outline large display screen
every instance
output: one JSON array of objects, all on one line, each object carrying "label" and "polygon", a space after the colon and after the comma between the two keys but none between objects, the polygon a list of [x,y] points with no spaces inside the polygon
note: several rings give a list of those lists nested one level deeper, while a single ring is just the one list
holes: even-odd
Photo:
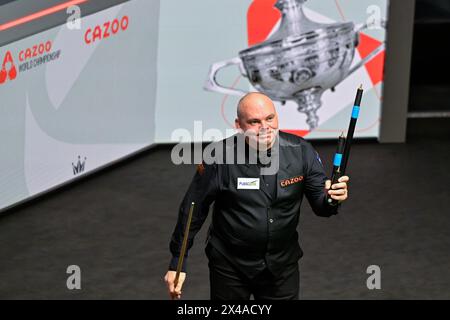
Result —
[{"label": "large display screen", "polygon": [[[153,144],[155,128],[154,120],[156,95],[156,70],[159,6],[159,1],[133,0],[110,6],[113,1],[93,1],[105,5],[93,13],[92,1],[36,1],[30,7],[30,1],[15,1],[4,4],[0,7],[0,44],[0,102],[0,210],[60,185]],[[54,13],[66,18],[57,25],[40,32],[47,22],[54,18]],[[5,36],[15,36],[22,33],[22,38],[13,41]]]},{"label": "large display screen", "polygon": [[[260,91],[266,93],[275,101],[280,121],[280,129],[300,135],[309,139],[336,138],[347,129],[357,88],[362,84],[365,91],[355,137],[378,137],[382,102],[382,94],[388,0],[356,0],[352,1],[328,0],[203,0],[190,1],[166,0],[161,2],[158,87],[156,141],[161,142],[171,142],[173,129],[182,128],[194,132],[194,121],[202,120],[202,129],[197,126],[196,130],[218,129],[224,133],[234,125],[237,102],[242,95],[250,91]],[[192,140],[197,141],[207,135],[192,134]]]},{"label": "large display screen", "polygon": [[217,140],[233,133],[237,101],[248,91],[262,91],[273,99],[279,114],[280,129],[311,139],[336,138],[347,129],[357,88],[362,85],[365,91],[354,137],[378,137],[382,103],[383,75],[388,2],[384,0],[341,1],[337,0],[208,0],[185,1],[177,0],[70,0],[39,0],[33,1],[17,0],[1,2],[0,19],[0,210],[157,143],[180,142],[179,132],[185,133],[181,140],[195,142]]}]

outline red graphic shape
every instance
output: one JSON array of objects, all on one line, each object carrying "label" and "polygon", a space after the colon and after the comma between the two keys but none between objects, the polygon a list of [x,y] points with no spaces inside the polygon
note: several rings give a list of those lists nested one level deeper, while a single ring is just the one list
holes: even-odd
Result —
[{"label": "red graphic shape", "polygon": [[2,69],[1,71],[0,69],[0,84],[2,84],[6,81],[7,75],[7,74],[6,70]]},{"label": "red graphic shape", "polygon": [[306,136],[310,131],[308,130],[290,130],[282,129],[283,132],[291,133],[292,134],[302,137]]},{"label": "red graphic shape", "polygon": [[[365,67],[373,84],[375,85],[382,81],[383,79],[385,51],[384,50],[378,54],[371,60],[365,64]],[[360,32],[360,42],[357,49],[362,59],[363,59],[367,56],[378,47],[383,43],[378,40]]]},{"label": "red graphic shape", "polygon": [[[14,80],[17,76],[17,70],[14,63],[12,55],[10,51],[8,51],[5,56],[3,61],[2,66],[0,73],[0,84],[4,84],[9,77],[9,80]],[[9,70],[5,69],[7,64],[11,64]]]},{"label": "red graphic shape", "polygon": [[274,6],[277,0],[254,0],[249,7],[247,14],[248,41],[248,45],[252,46],[262,42],[266,40],[268,36],[281,17],[280,11],[276,8]]},{"label": "red graphic shape", "polygon": [[80,4],[89,0],[72,0],[61,4],[33,13],[29,15],[0,25],[0,31],[4,31],[17,26],[43,17],[66,9],[72,6]]}]

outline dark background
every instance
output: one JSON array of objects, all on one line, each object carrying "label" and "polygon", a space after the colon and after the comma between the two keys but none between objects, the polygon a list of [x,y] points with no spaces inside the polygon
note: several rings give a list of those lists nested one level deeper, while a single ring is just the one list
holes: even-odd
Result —
[{"label": "dark background", "polygon": [[450,43],[449,39],[450,31],[450,1],[444,0],[416,0],[415,18],[411,69],[410,98],[409,111],[450,111],[450,61],[449,57]]}]

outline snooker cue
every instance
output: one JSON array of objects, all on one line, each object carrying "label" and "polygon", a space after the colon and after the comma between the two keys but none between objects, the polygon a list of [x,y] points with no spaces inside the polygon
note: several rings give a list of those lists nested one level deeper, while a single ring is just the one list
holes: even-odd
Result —
[{"label": "snooker cue", "polygon": [[179,280],[179,276],[182,268],[184,257],[187,247],[187,243],[189,231],[193,213],[193,211],[195,203],[193,202],[192,201],[191,206],[189,212],[188,218],[183,239],[181,251],[177,266],[176,274],[174,282],[174,288],[176,288]]},{"label": "snooker cue", "polygon": [[[336,184],[340,177],[345,175],[345,173],[350,153],[351,144],[353,139],[354,132],[359,114],[361,101],[363,92],[362,83],[357,90],[348,130],[347,132],[347,136],[345,139],[342,156],[339,162],[339,166],[336,165],[336,155],[335,158],[335,164],[333,170],[331,185]],[[327,193],[327,202],[331,205],[336,206],[339,202],[333,199]],[[339,136],[338,150],[336,154],[338,154],[341,147],[342,139],[341,141],[342,134],[340,138]],[[330,191],[331,187],[330,185]]]}]

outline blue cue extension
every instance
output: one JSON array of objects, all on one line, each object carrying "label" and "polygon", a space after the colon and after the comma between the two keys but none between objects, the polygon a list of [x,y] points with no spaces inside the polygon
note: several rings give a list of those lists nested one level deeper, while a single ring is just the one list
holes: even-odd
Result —
[{"label": "blue cue extension", "polygon": [[[336,153],[335,156],[334,160],[333,165],[337,167],[340,167],[342,158],[342,153]],[[343,133],[342,134],[343,136]]]},{"label": "blue cue extension", "polygon": [[[342,132],[338,139],[338,144],[333,163],[333,167],[332,176],[331,178],[332,184],[336,183],[341,176],[341,172],[340,170],[342,162],[343,154],[345,146],[345,142],[346,140],[344,136],[344,133]],[[339,203],[338,202],[330,197],[330,195],[327,195],[327,200],[329,204],[333,205],[337,205]]]},{"label": "blue cue extension", "polygon": [[[360,105],[362,98],[363,90],[361,84],[357,91],[348,129],[347,134],[347,138],[344,138],[344,134],[342,133],[338,140],[338,145],[336,153],[334,158],[332,176],[331,181],[331,185],[337,183],[339,178],[344,175],[348,161],[350,153],[351,144],[353,139],[354,132],[359,114],[360,110]],[[327,202],[331,205],[336,206],[339,202],[331,198],[330,195],[327,195]]]},{"label": "blue cue extension", "polygon": [[357,119],[359,115],[359,113],[360,107],[355,105],[353,108],[352,113],[351,119],[352,118]]}]

